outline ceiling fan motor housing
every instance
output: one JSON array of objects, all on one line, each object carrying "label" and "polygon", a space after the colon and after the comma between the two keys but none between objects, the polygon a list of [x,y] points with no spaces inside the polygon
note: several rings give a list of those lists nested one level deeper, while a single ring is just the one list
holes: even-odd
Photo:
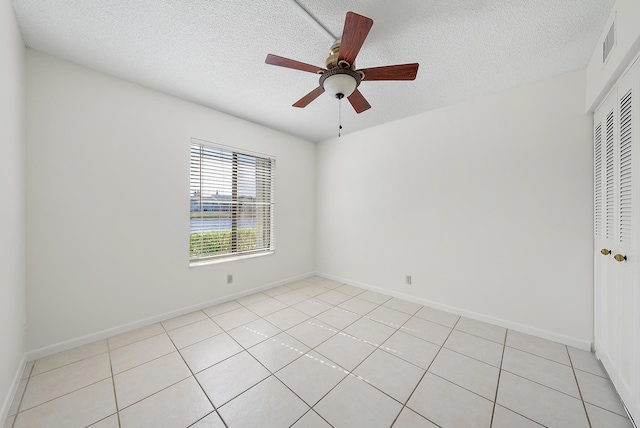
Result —
[{"label": "ceiling fan motor housing", "polygon": [[326,60],[325,63],[327,69],[331,69],[337,66],[338,64],[339,59],[338,59],[341,43],[342,42],[338,41],[331,46],[329,51],[329,55]]}]

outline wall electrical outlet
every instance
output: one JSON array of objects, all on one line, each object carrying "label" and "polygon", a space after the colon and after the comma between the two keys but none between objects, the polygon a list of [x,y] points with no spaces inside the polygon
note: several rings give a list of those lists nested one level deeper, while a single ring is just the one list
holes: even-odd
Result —
[{"label": "wall electrical outlet", "polygon": [[26,335],[27,331],[27,324],[26,319],[23,319],[22,325],[23,335]]},{"label": "wall electrical outlet", "polygon": [[227,277],[227,284],[229,284],[233,283],[233,276],[232,274],[228,274]]},{"label": "wall electrical outlet", "polygon": [[413,284],[412,283],[412,276],[410,275],[406,275],[405,278],[405,283],[409,285]]}]

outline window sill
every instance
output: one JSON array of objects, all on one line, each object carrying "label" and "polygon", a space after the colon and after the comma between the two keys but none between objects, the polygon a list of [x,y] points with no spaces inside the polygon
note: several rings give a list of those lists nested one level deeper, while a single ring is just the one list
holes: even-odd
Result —
[{"label": "window sill", "polygon": [[192,261],[190,262],[189,267],[196,267],[208,265],[217,264],[236,261],[254,258],[266,256],[271,255],[275,253],[275,251],[270,251],[266,252],[262,252],[254,254],[239,255],[235,256],[217,258],[211,259],[207,259]]}]

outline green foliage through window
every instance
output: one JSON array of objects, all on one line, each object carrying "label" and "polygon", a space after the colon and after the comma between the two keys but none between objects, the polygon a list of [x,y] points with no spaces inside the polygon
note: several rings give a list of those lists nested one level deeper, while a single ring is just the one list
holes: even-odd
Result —
[{"label": "green foliage through window", "polygon": [[[231,230],[226,230],[222,231],[213,231],[198,233],[192,233],[190,236],[190,255],[191,259],[200,257],[204,255],[220,255],[227,254],[232,252],[232,234]],[[238,252],[255,250],[257,241],[255,229],[238,229]]]}]

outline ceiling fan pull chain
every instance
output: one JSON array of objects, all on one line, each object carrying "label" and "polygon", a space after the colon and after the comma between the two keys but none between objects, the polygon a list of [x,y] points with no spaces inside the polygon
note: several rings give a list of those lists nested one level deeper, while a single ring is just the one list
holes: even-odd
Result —
[{"label": "ceiling fan pull chain", "polygon": [[341,131],[342,127],[341,122],[341,110],[342,102],[342,98],[341,96],[338,100],[339,104],[339,118],[338,122],[339,124],[338,137],[341,137]]}]

